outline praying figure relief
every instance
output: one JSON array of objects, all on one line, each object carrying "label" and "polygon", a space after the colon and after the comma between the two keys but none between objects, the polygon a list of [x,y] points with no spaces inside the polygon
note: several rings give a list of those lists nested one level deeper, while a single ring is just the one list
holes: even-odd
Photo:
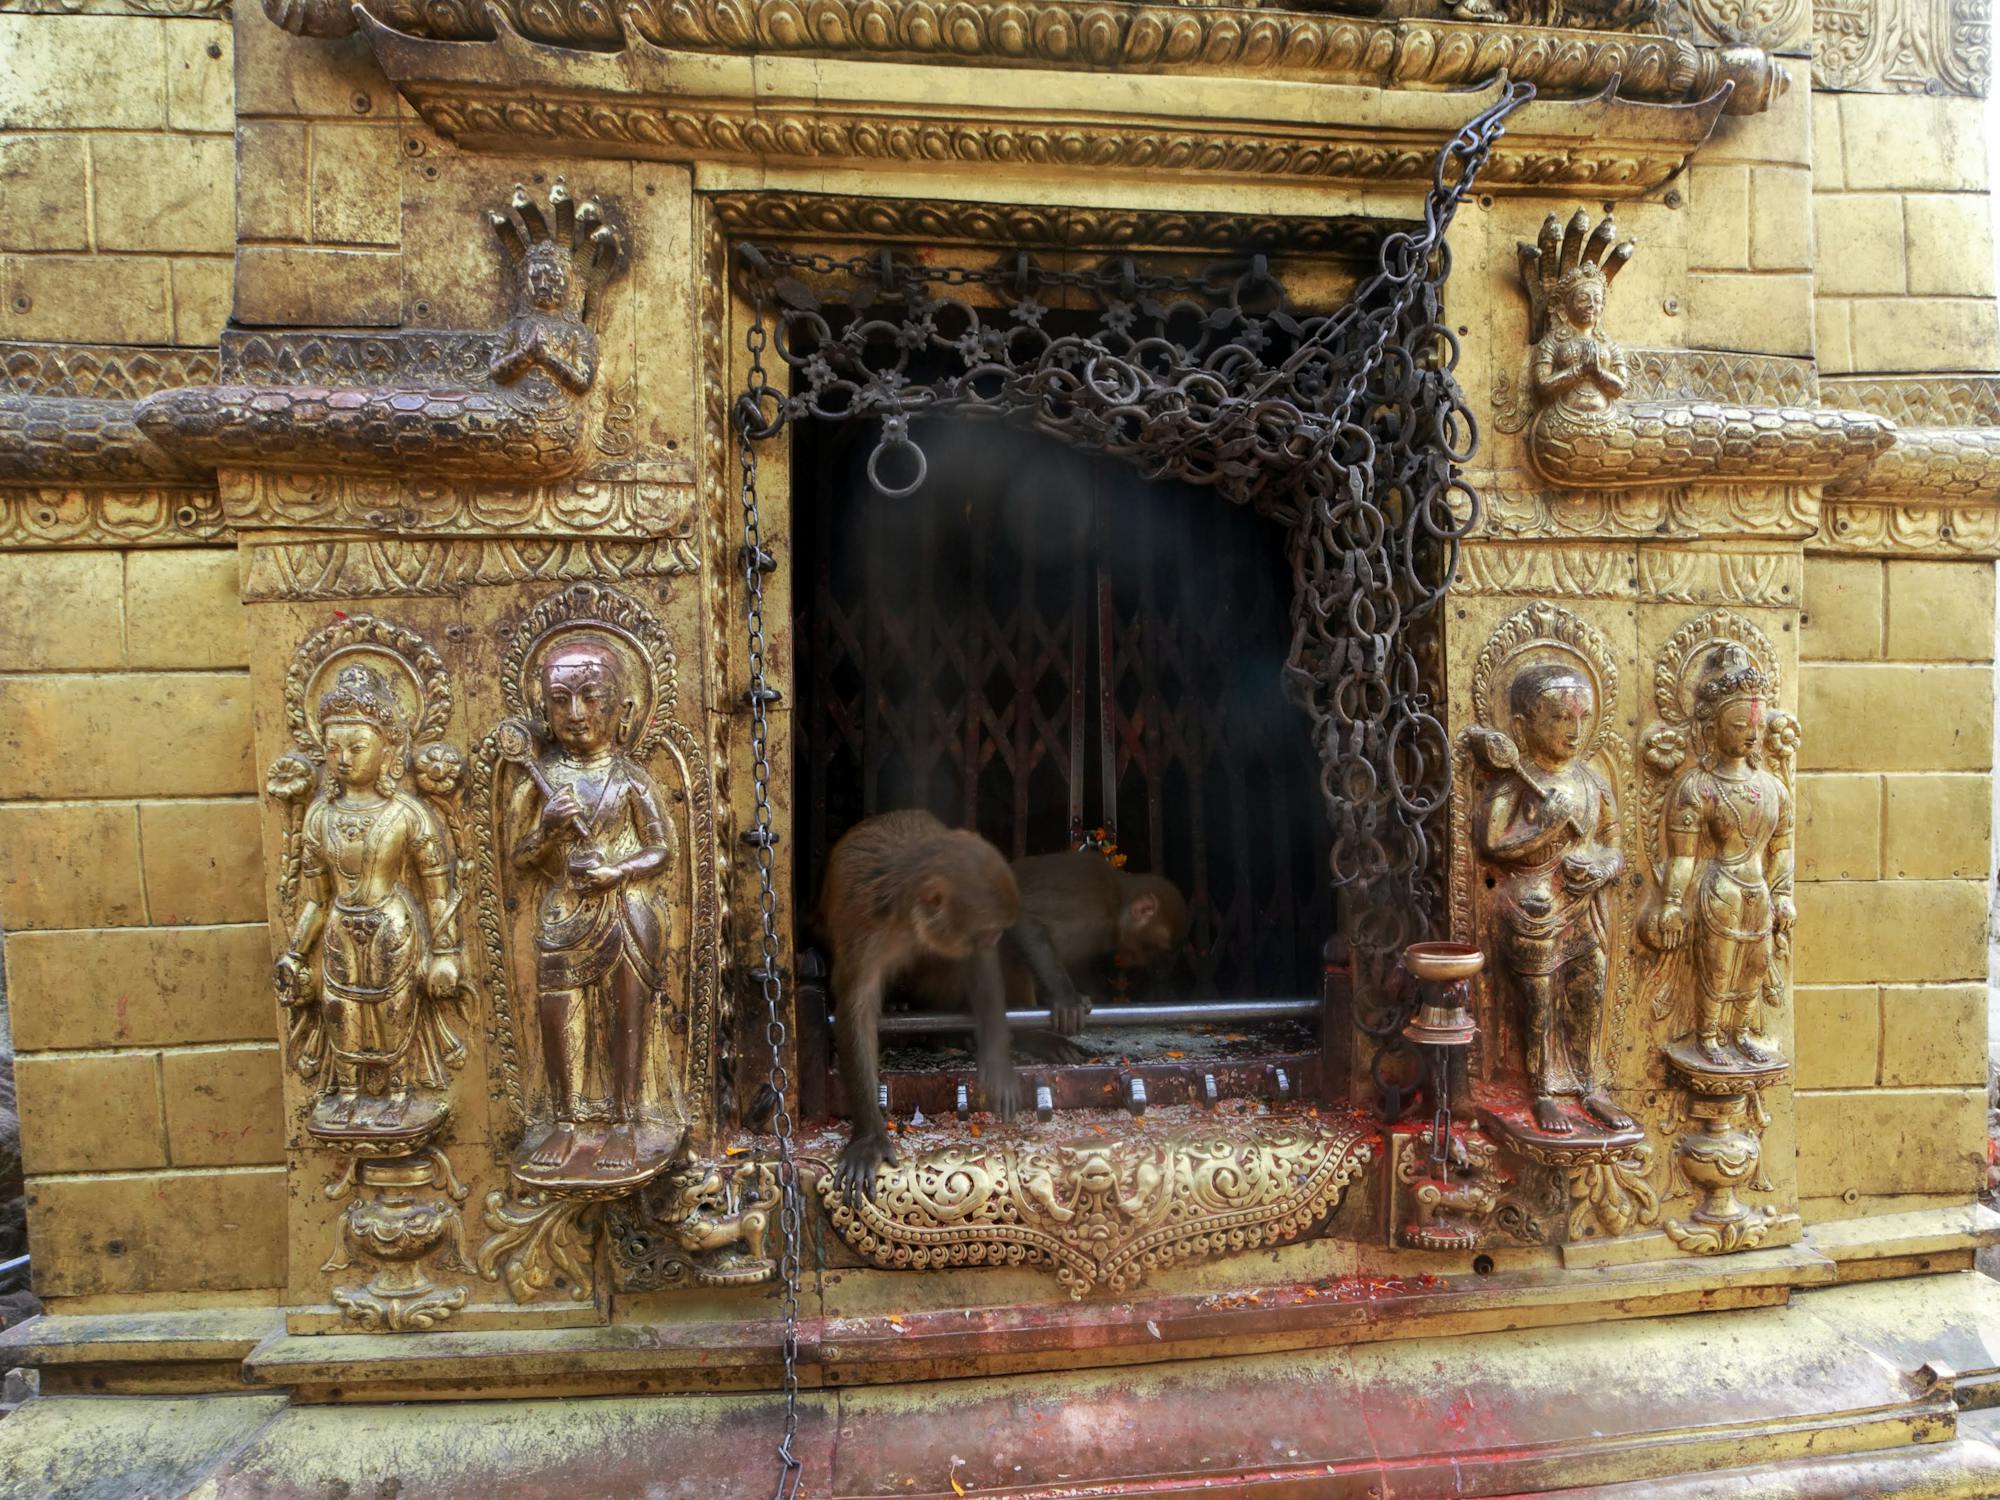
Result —
[{"label": "praying figure relief", "polygon": [[[1711,631],[1756,638],[1755,626],[1717,613],[1680,632],[1663,662],[1662,709],[1667,721],[1649,736],[1646,759],[1655,773],[1669,777],[1659,816],[1660,897],[1641,929],[1644,939],[1664,955],[1648,988],[1657,1016],[1675,1018],[1669,1055],[1704,1072],[1754,1072],[1783,1066],[1779,1049],[1761,1032],[1762,1015],[1784,1003],[1784,967],[1796,913],[1793,897],[1794,796],[1768,762],[1787,765],[1797,741],[1796,721],[1771,709],[1776,684],[1743,638],[1684,640]],[[1758,638],[1763,658],[1770,661],[1770,646]]]},{"label": "praying figure relief", "polygon": [[453,1024],[463,977],[458,871],[450,808],[462,777],[463,757],[438,738],[451,707],[443,666],[418,635],[387,622],[360,615],[338,622],[301,645],[287,682],[287,708],[298,749],[279,758],[267,781],[271,796],[290,805],[281,893],[288,934],[273,977],[287,1009],[290,1059],[317,1089],[306,1127],[315,1139],[375,1153],[416,1149],[438,1129],[448,1111],[449,1071],[462,1063],[466,1050]]},{"label": "praying figure relief", "polygon": [[1504,1032],[1518,1034],[1533,1133],[1543,1137],[1630,1132],[1634,1122],[1612,1099],[1603,1054],[1611,976],[1612,897],[1626,861],[1621,847],[1614,736],[1606,729],[1617,681],[1606,643],[1590,624],[1553,605],[1537,604],[1504,621],[1476,664],[1474,678],[1476,726],[1467,732],[1468,772],[1477,789],[1461,799],[1482,880],[1463,881],[1468,908],[1476,886],[1483,943],[1499,956],[1496,993],[1513,1001]]},{"label": "praying figure relief", "polygon": [[532,951],[532,1018],[546,1100],[514,1161],[515,1175],[525,1184],[577,1196],[611,1195],[648,1180],[667,1168],[685,1133],[670,1047],[681,1005],[674,998],[670,880],[681,864],[676,830],[647,758],[662,743],[657,724],[672,694],[672,658],[656,620],[633,600],[584,584],[538,607],[517,637],[506,683],[530,712],[502,721],[491,738],[492,753],[507,775],[500,852],[532,918],[516,928]]}]

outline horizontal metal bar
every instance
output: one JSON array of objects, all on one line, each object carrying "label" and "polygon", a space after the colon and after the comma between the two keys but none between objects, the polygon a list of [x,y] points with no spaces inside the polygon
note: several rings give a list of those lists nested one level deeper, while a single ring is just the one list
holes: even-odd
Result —
[{"label": "horizontal metal bar", "polygon": [[[1107,1004],[1092,1009],[1085,1025],[1088,1030],[1150,1026],[1317,1019],[1323,1002],[1316,998],[1270,999],[1162,1004]],[[879,1023],[883,1035],[903,1035],[963,1032],[973,1030],[972,1016],[963,1012],[885,1013]],[[1010,1028],[1050,1026],[1053,1013],[1047,1009],[1008,1010]]]}]

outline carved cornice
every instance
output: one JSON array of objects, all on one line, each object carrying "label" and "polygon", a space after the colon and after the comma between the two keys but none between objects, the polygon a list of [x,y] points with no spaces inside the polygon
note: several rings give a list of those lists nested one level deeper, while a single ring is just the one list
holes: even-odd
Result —
[{"label": "carved cornice", "polygon": [[2000,558],[2000,507],[1990,503],[1955,504],[1915,501],[1880,503],[1829,498],[1823,503],[1820,533],[1808,545],[1809,551],[1871,556],[1927,558]]},{"label": "carved cornice", "polygon": [[539,582],[605,581],[682,575],[695,571],[697,564],[691,537],[674,540],[599,541],[573,538],[436,541],[330,539],[249,547],[243,590],[245,602],[342,600],[379,597],[454,596],[471,586]]},{"label": "carved cornice", "polygon": [[1555,543],[1539,541],[1525,544],[1470,542],[1461,551],[1453,595],[1529,598],[1599,598],[1687,604],[1731,604],[1743,606],[1796,607],[1800,598],[1802,564],[1795,545],[1776,551],[1747,552],[1642,543]]},{"label": "carved cornice", "polygon": [[95,486],[87,490],[58,485],[0,488],[0,547],[76,547],[181,546],[228,542],[233,537],[213,485],[183,487]]},{"label": "carved cornice", "polygon": [[674,466],[652,465],[672,477],[651,479],[581,477],[552,485],[505,485],[394,480],[316,472],[249,470],[229,473],[220,493],[227,524],[244,531],[272,529],[365,531],[389,534],[519,533],[692,541],[694,521],[693,466],[684,461]]},{"label": "carved cornice", "polygon": [[215,351],[92,345],[0,342],[0,389],[25,396],[82,398],[92,400],[135,400],[179,385],[210,383],[218,378],[220,367]]},{"label": "carved cornice", "polygon": [[1357,217],[1315,218],[999,204],[927,198],[758,193],[718,193],[708,199],[723,230],[732,237],[764,239],[850,239],[917,242],[927,245],[967,245],[1064,249],[1178,251],[1230,254],[1277,250],[1355,260],[1374,260],[1386,227],[1381,221]]},{"label": "carved cornice", "polygon": [[1301,1236],[1333,1210],[1375,1150],[1359,1119],[1324,1117],[1289,1120],[1238,1118],[1152,1128],[1082,1144],[1047,1144],[1025,1139],[929,1144],[907,1139],[898,1146],[902,1164],[882,1170],[874,1200],[849,1205],[821,1166],[819,1181],[833,1227],[853,1249],[879,1266],[912,1269],[1033,1264],[1051,1267],[1074,1298],[1096,1289],[1126,1292],[1155,1270],[1186,1261],[1287,1242]]},{"label": "carved cornice", "polygon": [[[471,43],[482,60],[450,64],[452,76],[502,73],[536,50],[563,48],[579,72],[575,49],[606,55],[587,68],[594,80],[610,81],[621,71],[656,71],[676,54],[784,55],[1083,70],[1095,73],[1182,73],[1425,88],[1472,86],[1501,74],[1535,84],[1545,96],[1592,96],[1614,86],[1628,99],[1667,102],[1702,100],[1731,84],[1730,113],[1758,113],[1787,85],[1781,67],[1755,49],[1699,47],[1678,36],[1407,17],[1386,21],[1330,11],[1378,11],[1379,0],[1304,9],[1256,5],[1172,5],[1083,0],[643,0],[622,10],[581,0],[428,0],[366,0],[354,10],[393,79],[408,80],[406,40]],[[355,24],[348,7],[329,0],[267,0],[266,11],[288,29],[316,35]]]},{"label": "carved cornice", "polygon": [[[1265,178],[1361,185],[1428,182],[1444,133],[1389,139],[1374,125],[1233,129],[1192,120],[1128,121],[1075,117],[1043,122],[845,110],[728,99],[683,102],[481,88],[401,78],[397,81],[428,124],[448,138],[472,150],[607,148],[638,159],[972,166],[1161,173],[1226,179]],[[1554,103],[1549,111],[1571,111],[1576,130],[1554,138],[1510,130],[1481,176],[1484,187],[1584,187],[1609,196],[1637,196],[1656,189],[1683,169],[1709,128],[1698,113],[1659,121],[1659,134],[1601,136],[1588,127],[1586,105]],[[1711,123],[1720,101],[1704,110]]]},{"label": "carved cornice", "polygon": [[1797,485],[1669,485],[1614,489],[1553,490],[1519,482],[1520,475],[1504,475],[1479,483],[1483,500],[1480,534],[1498,539],[1589,538],[1646,540],[1754,536],[1804,538],[1812,535],[1819,523],[1819,501],[1813,489]]},{"label": "carved cornice", "polygon": [[1891,419],[1904,427],[2000,427],[2000,376],[1934,375],[1827,376],[1820,382],[1828,399]]},{"label": "carved cornice", "polygon": [[1821,0],[1812,6],[1813,84],[1818,90],[1898,93],[1951,94],[1985,97],[1991,61],[1991,0]]}]

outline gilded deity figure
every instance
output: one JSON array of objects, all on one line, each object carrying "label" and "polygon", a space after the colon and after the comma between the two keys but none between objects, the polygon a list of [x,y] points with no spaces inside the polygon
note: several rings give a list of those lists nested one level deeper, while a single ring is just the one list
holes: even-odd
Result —
[{"label": "gilded deity figure", "polygon": [[1557,278],[1547,304],[1547,328],[1535,345],[1531,367],[1533,395],[1545,423],[1553,417],[1589,421],[1608,410],[1623,394],[1630,378],[1625,352],[1602,332],[1601,320],[1605,310],[1609,277],[1606,270],[1586,255]]},{"label": "gilded deity figure", "polygon": [[1675,776],[1662,812],[1665,864],[1661,904],[1645,925],[1645,936],[1659,950],[1688,952],[1695,1005],[1694,1043],[1701,1060],[1713,1068],[1767,1068],[1780,1058],[1756,1028],[1760,1002],[1778,1003],[1783,994],[1779,963],[1797,915],[1793,897],[1794,803],[1789,789],[1764,763],[1769,681],[1742,646],[1724,641],[1711,648],[1701,666],[1693,702],[1694,761]]},{"label": "gilded deity figure", "polygon": [[1489,732],[1481,740],[1484,755],[1497,769],[1481,801],[1477,838],[1482,855],[1503,869],[1496,894],[1505,966],[1523,998],[1528,1076],[1536,1125],[1548,1134],[1572,1134],[1575,1125],[1560,1101],[1573,1097],[1595,1121],[1614,1130],[1630,1129],[1632,1120],[1615,1106],[1598,1075],[1598,1045],[1607,988],[1608,888],[1622,870],[1616,802],[1609,782],[1582,757],[1587,726],[1596,715],[1592,685],[1581,672],[1562,662],[1527,665],[1513,679],[1507,695],[1513,738]]},{"label": "gilded deity figure", "polygon": [[[669,913],[660,877],[674,859],[674,833],[651,775],[627,753],[638,703],[625,680],[626,666],[611,640],[588,632],[569,635],[551,648],[540,665],[539,684],[552,746],[510,756],[528,773],[513,795],[513,826],[524,830],[512,847],[513,864],[543,884],[534,933],[540,1033],[554,1116],[551,1126],[522,1155],[527,1167],[554,1176],[630,1173],[639,1162],[647,1040],[666,983]],[[609,1124],[587,1164],[579,1129],[590,1121]],[[590,1078],[602,1078],[608,1098],[587,1098]],[[518,721],[509,721],[518,737],[527,738]]]},{"label": "gilded deity figure", "polygon": [[461,987],[459,895],[450,844],[433,811],[400,784],[409,764],[409,731],[401,705],[381,672],[359,663],[342,667],[317,706],[326,764],[324,789],[303,812],[300,846],[301,907],[274,972],[286,1004],[299,1009],[318,999],[318,1045],[307,1051],[324,1077],[310,1123],[317,1134],[394,1135],[419,1123],[410,1118],[412,1090],[441,1090],[465,1050],[441,1011]]}]

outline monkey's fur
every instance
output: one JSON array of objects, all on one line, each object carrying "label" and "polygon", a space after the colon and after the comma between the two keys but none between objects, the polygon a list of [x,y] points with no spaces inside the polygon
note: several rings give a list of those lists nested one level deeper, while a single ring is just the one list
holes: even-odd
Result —
[{"label": "monkey's fur", "polygon": [[1005,988],[998,945],[1021,911],[1018,889],[1002,853],[975,833],[949,829],[926,811],[898,811],[866,819],[842,836],[828,858],[815,923],[831,945],[837,1053],[855,1130],[835,1169],[838,1188],[849,1201],[872,1196],[878,1167],[897,1162],[877,1100],[879,1019],[886,989],[899,980],[916,980],[928,993],[968,995],[975,1022],[980,1079],[989,1109],[1005,1118],[1017,1110],[1020,1090],[1009,1052]]}]

